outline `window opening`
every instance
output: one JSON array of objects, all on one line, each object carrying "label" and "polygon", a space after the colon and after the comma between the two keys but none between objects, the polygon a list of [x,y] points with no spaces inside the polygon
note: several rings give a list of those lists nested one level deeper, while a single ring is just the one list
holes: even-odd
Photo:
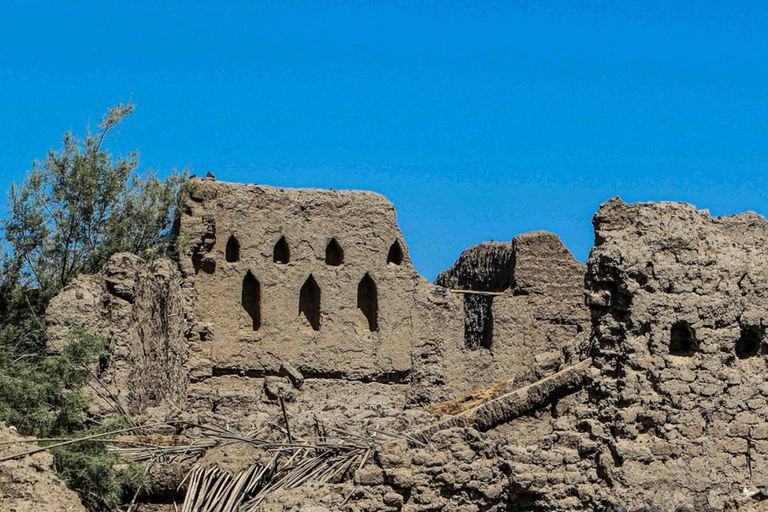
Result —
[{"label": "window opening", "polygon": [[260,301],[261,297],[260,284],[254,275],[249,271],[244,278],[242,288],[241,303],[244,310],[248,316],[250,327],[255,331],[259,329],[261,324],[260,307]]},{"label": "window opening", "polygon": [[691,357],[698,349],[698,343],[695,337],[695,333],[688,323],[684,321],[677,321],[672,327],[670,333],[670,338],[669,351],[670,355],[685,357]]},{"label": "window opening", "polygon": [[273,263],[286,264],[290,261],[290,252],[288,244],[284,236],[282,236],[275,245],[273,253]]},{"label": "window opening", "polygon": [[760,328],[754,326],[750,326],[741,329],[741,334],[736,343],[735,351],[738,358],[743,359],[758,355],[761,344],[762,333]]},{"label": "window opening", "polygon": [[367,321],[369,330],[372,332],[378,331],[378,297],[376,284],[367,272],[358,285],[357,294],[357,307],[363,314]]},{"label": "window opening", "polygon": [[240,258],[240,243],[234,235],[231,235],[227,243],[225,252],[226,262],[238,262]]},{"label": "window opening", "polygon": [[392,263],[398,266],[402,264],[403,258],[403,252],[400,244],[398,240],[395,240],[389,249],[387,257],[387,264]]},{"label": "window opening", "polygon": [[344,255],[343,250],[335,238],[332,238],[328,244],[326,248],[326,256],[325,260],[327,265],[334,266],[338,266],[342,264]]},{"label": "window opening", "polygon": [[299,314],[304,316],[313,330],[320,331],[320,318],[321,296],[321,291],[313,276],[311,274],[305,282],[300,290],[299,307]]}]

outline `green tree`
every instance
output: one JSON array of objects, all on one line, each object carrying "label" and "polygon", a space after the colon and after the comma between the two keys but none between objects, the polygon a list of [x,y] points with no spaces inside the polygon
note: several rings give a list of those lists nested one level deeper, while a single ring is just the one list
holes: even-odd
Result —
[{"label": "green tree", "polygon": [[[138,173],[139,155],[135,151],[124,157],[113,157],[104,146],[109,136],[135,109],[130,102],[109,109],[94,134],[88,129],[83,139],[67,132],[60,150],[50,152],[43,162],[36,161],[25,180],[12,186],[9,196],[9,216],[1,222],[6,240],[6,253],[0,262],[0,421],[16,426],[22,434],[41,437],[62,436],[79,436],[102,429],[105,433],[125,418],[89,418],[87,412],[90,395],[83,390],[91,378],[90,368],[107,350],[109,340],[75,325],[68,339],[55,356],[46,357],[44,314],[50,299],[79,274],[97,272],[113,253],[128,251],[150,260],[167,252],[172,242],[171,227],[187,172],[175,170],[163,180],[151,171]],[[87,507],[92,511],[111,510],[119,502],[122,485],[113,468],[116,458],[103,443],[75,443],[53,451],[57,469],[61,477],[80,494]]]},{"label": "green tree", "polygon": [[149,259],[166,250],[179,190],[186,178],[186,172],[174,171],[161,181],[152,170],[138,174],[139,156],[135,151],[124,157],[114,157],[103,147],[107,138],[134,109],[134,105],[129,102],[108,109],[94,134],[88,129],[82,140],[69,132],[63,137],[63,147],[58,151],[50,151],[44,162],[36,161],[23,183],[11,186],[9,207],[10,215],[3,223],[4,232],[11,249],[8,269],[21,284],[38,286],[46,299],[50,298],[81,272],[97,272],[110,256],[116,252],[127,251]]}]

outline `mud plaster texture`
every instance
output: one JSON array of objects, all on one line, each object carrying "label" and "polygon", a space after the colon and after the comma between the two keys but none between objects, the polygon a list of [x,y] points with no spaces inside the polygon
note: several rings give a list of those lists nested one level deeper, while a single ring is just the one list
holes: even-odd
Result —
[{"label": "mud plaster texture", "polygon": [[94,412],[100,414],[115,412],[113,404],[117,402],[129,412],[135,414],[160,404],[179,408],[185,403],[188,378],[186,363],[188,350],[185,335],[187,329],[181,291],[181,279],[176,263],[169,260],[159,260],[151,269],[139,257],[129,254],[119,254],[112,257],[98,276],[82,276],[66,288],[52,300],[46,313],[49,346],[55,350],[66,342],[69,329],[74,325],[84,325],[108,338],[110,345],[110,356],[92,369],[99,379],[92,387],[94,392]]},{"label": "mud plaster texture", "polygon": [[[53,465],[53,456],[45,451],[19,460],[11,460],[0,463],[0,510],[7,512],[86,512],[76,493],[68,488],[56,475]],[[0,423],[0,458],[25,450],[30,449],[36,445],[20,443],[23,439],[12,429]]]},{"label": "mud plaster texture", "polygon": [[[99,276],[82,276],[52,303],[47,316],[52,337],[64,341],[68,326],[82,322],[110,336],[114,354],[100,369],[103,381],[128,409],[150,421],[183,418],[215,422],[246,431],[263,429],[280,417],[279,396],[283,396],[294,432],[310,436],[315,423],[363,431],[379,427],[400,432],[433,432],[426,447],[389,442],[349,481],[272,494],[263,510],[478,511],[541,510],[718,510],[761,505],[744,497],[766,485],[766,376],[762,300],[766,285],[766,220],[754,214],[715,218],[686,204],[627,204],[615,199],[604,204],[594,218],[596,242],[586,267],[575,260],[555,235],[543,232],[521,234],[509,242],[487,242],[468,249],[432,285],[415,272],[391,202],[370,192],[281,189],[195,179],[178,224],[178,258],[149,267],[135,256],[116,255]],[[424,407],[509,379],[515,379],[499,402],[502,411],[480,430],[454,423],[442,429]],[[204,462],[235,470],[251,464],[258,454],[231,450],[207,455]],[[141,506],[162,501],[184,470],[153,469],[157,492]],[[547,379],[580,363],[593,362],[574,379]],[[506,414],[522,392],[526,408]]]},{"label": "mud plaster texture", "polygon": [[604,204],[593,219],[597,243],[590,256],[587,280],[595,343],[595,379],[589,390],[612,457],[606,457],[605,478],[627,504],[651,499],[667,508],[686,507],[691,510],[720,510],[745,488],[764,487],[768,481],[768,381],[765,328],[768,311],[768,225],[763,217],[752,213],[716,218],[685,203],[627,204],[615,199]]}]

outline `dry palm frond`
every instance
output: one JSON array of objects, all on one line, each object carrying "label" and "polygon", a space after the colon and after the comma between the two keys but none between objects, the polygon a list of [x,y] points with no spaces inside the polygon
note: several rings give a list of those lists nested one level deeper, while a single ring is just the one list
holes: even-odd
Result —
[{"label": "dry palm frond", "polygon": [[[100,441],[110,443],[110,450],[126,462],[142,462],[150,465],[168,460],[198,456],[213,448],[241,442],[250,444],[272,456],[266,465],[257,463],[242,471],[233,474],[215,467],[194,466],[178,487],[187,486],[187,492],[181,512],[256,512],[270,494],[280,489],[295,489],[310,481],[325,483],[337,481],[356,469],[363,467],[382,443],[384,437],[397,437],[412,440],[405,435],[376,430],[371,434],[358,434],[341,429],[324,426],[315,421],[315,440],[304,439],[293,433],[288,437],[287,415],[285,427],[271,424],[288,438],[283,442],[257,438],[258,432],[240,434],[216,425],[200,425],[187,422],[176,422],[198,430],[200,437],[190,437],[155,435],[125,435],[137,431],[168,427],[171,423],[139,426],[73,439],[65,438],[50,446],[36,448],[1,458],[0,461],[23,457],[55,447],[85,441]],[[25,443],[43,440],[21,440]]]},{"label": "dry palm frond", "polygon": [[316,430],[319,438],[312,442],[293,437],[285,442],[246,440],[273,454],[272,458],[267,465],[255,464],[247,469],[237,473],[226,472],[214,467],[194,467],[185,479],[189,485],[181,512],[256,512],[268,496],[279,489],[291,490],[299,487],[310,481],[326,483],[342,478],[352,470],[362,467],[369,459],[380,443],[375,434],[371,436],[355,434],[339,429],[324,428]]}]

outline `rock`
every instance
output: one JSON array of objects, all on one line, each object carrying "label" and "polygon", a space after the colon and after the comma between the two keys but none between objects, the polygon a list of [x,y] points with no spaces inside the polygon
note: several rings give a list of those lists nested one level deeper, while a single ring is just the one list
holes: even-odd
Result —
[{"label": "rock", "polygon": [[297,370],[292,364],[285,362],[281,362],[281,372],[287,375],[291,382],[293,386],[297,389],[301,389],[304,383],[304,377],[299,370]]}]

